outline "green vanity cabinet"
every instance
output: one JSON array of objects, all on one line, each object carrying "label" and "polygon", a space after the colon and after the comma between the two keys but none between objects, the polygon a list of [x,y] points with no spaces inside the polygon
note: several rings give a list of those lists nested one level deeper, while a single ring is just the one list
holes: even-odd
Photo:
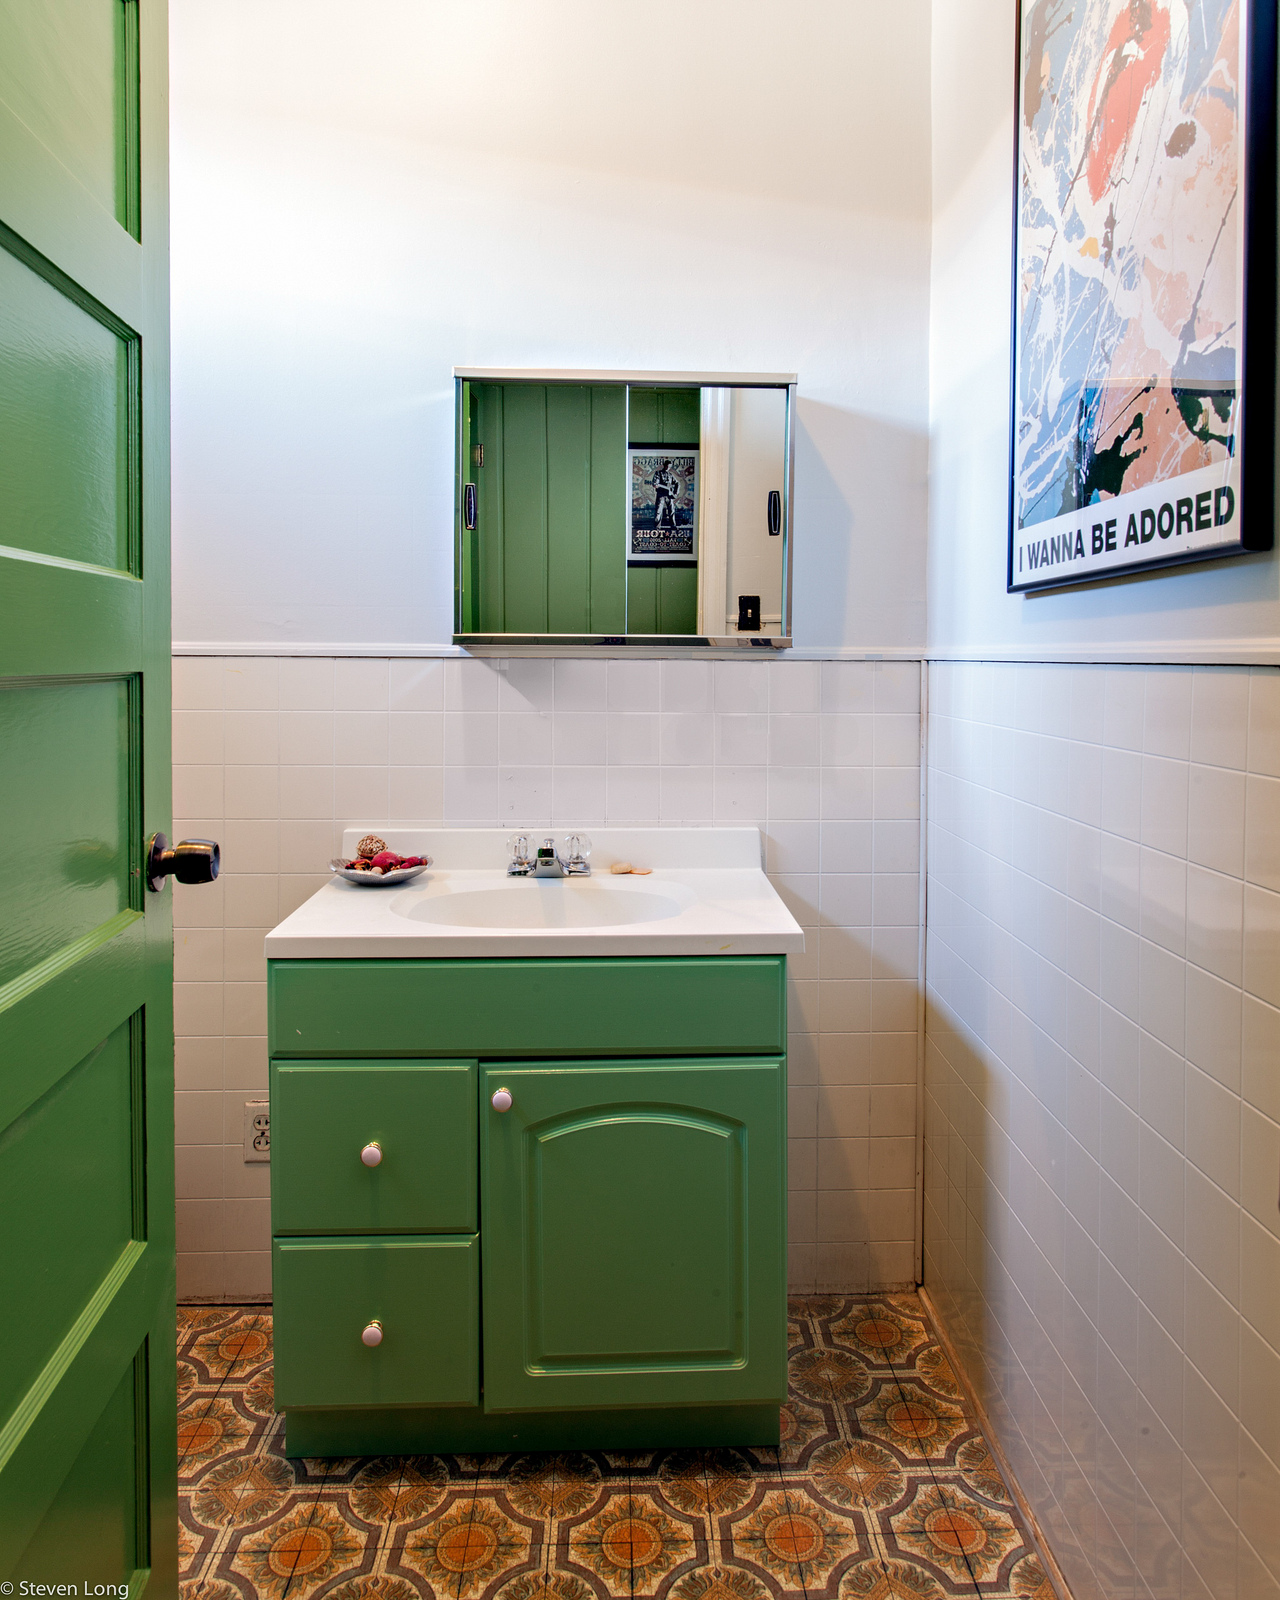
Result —
[{"label": "green vanity cabinet", "polygon": [[759,956],[628,959],[277,961],[269,962],[276,1383],[291,1455],[776,1443],[786,1383],[785,1270],[785,959]]}]

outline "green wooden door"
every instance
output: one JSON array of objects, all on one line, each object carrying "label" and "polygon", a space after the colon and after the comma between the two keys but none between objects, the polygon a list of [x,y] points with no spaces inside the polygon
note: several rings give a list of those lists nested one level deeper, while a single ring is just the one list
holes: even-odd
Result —
[{"label": "green wooden door", "polygon": [[[785,1067],[778,1057],[488,1065],[482,1071],[481,1138],[485,1408],[490,1411],[660,1405],[781,1402],[785,1395]],[[512,1096],[505,1113],[491,1106],[499,1088]]]},{"label": "green wooden door", "polygon": [[176,1593],[171,927],[167,895],[147,895],[140,870],[147,834],[169,827],[167,192],[166,16],[160,0],[0,0],[0,819],[0,1494],[0,1577],[9,1582],[129,1584],[129,1595]]}]

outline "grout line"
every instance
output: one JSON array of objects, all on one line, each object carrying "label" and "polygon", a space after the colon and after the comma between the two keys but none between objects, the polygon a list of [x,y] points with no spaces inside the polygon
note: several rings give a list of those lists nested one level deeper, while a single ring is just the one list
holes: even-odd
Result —
[{"label": "grout line", "polygon": [[1022,1490],[985,1407],[940,1316],[939,1309],[923,1284],[918,1291],[935,1335],[962,1390],[964,1398],[1022,1520],[1037,1555],[1059,1600],[1073,1600],[1072,1592],[1052,1552],[1030,1502]]},{"label": "grout line", "polygon": [[923,1283],[925,1180],[926,1041],[927,1011],[926,997],[928,854],[929,699],[929,662],[922,662],[920,676],[919,793],[920,799],[917,970],[917,1047],[915,1097],[915,1165],[914,1275],[917,1286]]}]

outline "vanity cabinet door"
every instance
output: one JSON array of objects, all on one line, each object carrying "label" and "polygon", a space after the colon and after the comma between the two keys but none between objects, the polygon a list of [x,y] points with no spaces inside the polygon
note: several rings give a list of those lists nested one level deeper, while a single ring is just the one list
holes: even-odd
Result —
[{"label": "vanity cabinet door", "polygon": [[325,1239],[276,1240],[273,1250],[275,1400],[279,1407],[427,1405],[476,1405],[479,1399],[478,1242],[474,1235],[437,1238]]},{"label": "vanity cabinet door", "polygon": [[474,1232],[477,1226],[476,1133],[476,1062],[389,1061],[324,1061],[271,1063],[272,1221],[274,1234]]},{"label": "vanity cabinet door", "polygon": [[781,1402],[785,1395],[785,1061],[777,1056],[757,1058],[487,1065],[482,1072],[481,1124],[483,1240],[484,1395],[486,1410]]}]

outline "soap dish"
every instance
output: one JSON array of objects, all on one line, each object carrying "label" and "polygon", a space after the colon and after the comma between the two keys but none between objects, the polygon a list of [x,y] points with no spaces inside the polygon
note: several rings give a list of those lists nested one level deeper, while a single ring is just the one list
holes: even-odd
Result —
[{"label": "soap dish", "polygon": [[380,875],[347,867],[343,858],[332,858],[329,863],[332,872],[348,881],[364,887],[385,887],[399,884],[411,880],[427,870],[431,864],[429,860],[423,864],[410,867],[391,870]]}]

